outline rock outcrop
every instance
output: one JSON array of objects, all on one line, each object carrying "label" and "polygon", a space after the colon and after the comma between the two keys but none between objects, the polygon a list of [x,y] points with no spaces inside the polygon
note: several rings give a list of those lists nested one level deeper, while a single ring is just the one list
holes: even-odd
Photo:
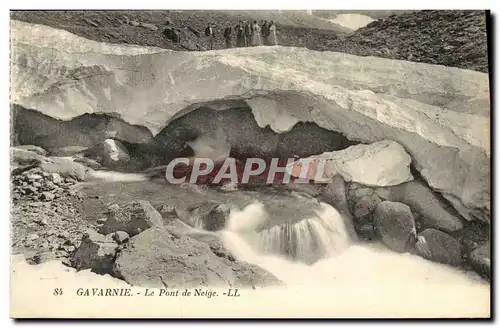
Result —
[{"label": "rock outcrop", "polygon": [[161,287],[165,288],[211,286],[226,287],[262,287],[280,283],[278,279],[265,271],[255,266],[229,259],[222,253],[214,253],[209,245],[187,236],[181,236],[177,237],[170,234],[166,228],[156,227],[147,230],[132,238],[124,249],[119,253],[115,262],[114,271],[116,275],[130,284],[146,287]]},{"label": "rock outcrop", "polygon": [[83,165],[75,162],[72,159],[59,157],[46,157],[34,152],[23,149],[24,148],[13,147],[11,150],[11,162],[12,174],[16,175],[28,170],[35,168],[45,172],[47,174],[56,174],[64,178],[72,179],[78,181],[84,181],[89,169]]},{"label": "rock outcrop", "polygon": [[119,114],[113,113],[94,113],[91,111],[63,118],[69,118],[69,120],[61,120],[61,117],[53,117],[42,111],[38,111],[37,108],[30,109],[15,104],[11,107],[12,113],[12,132],[17,138],[16,142],[22,145],[36,145],[48,150],[50,155],[59,156],[70,156],[84,151],[88,148],[100,144],[110,138],[138,144],[148,143],[153,137],[150,131],[146,127],[132,125],[119,118]]},{"label": "rock outcrop", "polygon": [[433,190],[439,191],[466,219],[490,221],[490,120],[489,83],[487,74],[448,67],[371,57],[363,57],[331,52],[314,52],[306,49],[277,47],[260,47],[208,52],[173,53],[155,48],[143,48],[97,43],[48,27],[11,21],[11,72],[11,101],[27,108],[34,108],[51,117],[68,120],[84,113],[117,112],[125,122],[148,127],[155,135],[173,119],[203,106],[223,110],[236,100],[247,102],[258,124],[280,132],[289,131],[298,121],[314,122],[323,128],[341,133],[351,140],[368,143],[389,139],[398,142],[412,158],[412,163]]}]

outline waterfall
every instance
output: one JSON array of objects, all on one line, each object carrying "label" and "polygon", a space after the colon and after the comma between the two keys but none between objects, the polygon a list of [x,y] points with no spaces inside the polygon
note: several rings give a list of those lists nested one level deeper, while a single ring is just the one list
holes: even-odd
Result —
[{"label": "waterfall", "polygon": [[313,216],[306,217],[297,222],[280,224],[264,229],[258,229],[268,218],[263,205],[259,203],[255,203],[248,206],[242,211],[232,212],[226,225],[226,230],[239,234],[253,249],[265,255],[281,256],[290,260],[311,264],[320,259],[330,257],[340,253],[349,246],[349,239],[344,222],[340,214],[332,206],[322,203]]},{"label": "waterfall", "polygon": [[284,256],[290,259],[304,262],[310,264],[322,258],[333,256],[341,252],[347,248],[349,244],[348,235],[343,221],[339,213],[329,205],[321,204],[321,210],[316,211],[316,216],[307,218],[295,223],[278,225],[259,231],[256,238],[255,247],[264,253]]}]

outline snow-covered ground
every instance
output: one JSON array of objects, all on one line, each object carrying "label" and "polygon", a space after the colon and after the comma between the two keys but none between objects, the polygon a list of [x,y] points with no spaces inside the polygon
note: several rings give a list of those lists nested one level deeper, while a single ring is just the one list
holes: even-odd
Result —
[{"label": "snow-covered ground", "polygon": [[368,16],[359,14],[339,14],[334,18],[329,20],[330,22],[349,28],[353,30],[353,31],[363,27],[374,21],[374,19]]}]

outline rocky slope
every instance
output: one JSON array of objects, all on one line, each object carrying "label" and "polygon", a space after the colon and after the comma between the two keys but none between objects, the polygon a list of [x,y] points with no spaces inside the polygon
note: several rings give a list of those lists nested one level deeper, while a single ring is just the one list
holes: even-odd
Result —
[{"label": "rocky slope", "polygon": [[[176,52],[162,51],[157,48],[144,48],[139,51],[151,53],[138,55],[139,48],[97,43],[40,25],[36,26],[12,21],[12,101],[58,119],[67,119],[89,112],[118,112],[124,121],[148,127],[155,135],[172,120],[201,107],[223,110],[242,103],[250,108],[258,125],[279,132],[289,131],[298,122],[313,122],[325,129],[339,132],[351,140],[366,143],[387,139],[399,142],[410,155],[414,166],[434,190],[443,194],[465,218],[489,220],[490,198],[489,82],[487,74],[454,68],[369,57],[362,57],[330,52],[312,52],[306,49],[281,47],[261,47],[214,52]],[[231,122],[226,129],[238,127],[238,122]]]},{"label": "rocky slope", "polygon": [[[469,11],[447,10],[445,11],[421,11],[390,16],[376,21],[346,37],[342,42],[341,51],[364,56],[374,56],[464,68],[488,73],[488,52],[486,22],[487,17],[484,11]],[[331,46],[336,48],[338,44],[334,42]]]},{"label": "rocky slope", "polygon": [[[224,27],[229,23],[232,27],[241,19],[273,19],[279,23],[277,33],[280,45],[306,47],[313,50],[336,51],[365,56],[374,56],[465,68],[484,72],[488,72],[486,21],[487,17],[484,11],[443,11],[431,10],[411,12],[377,11],[352,11],[348,12],[366,14],[379,20],[353,33],[348,29],[330,23],[325,19],[316,17],[328,18],[340,11],[313,11],[313,15],[308,15],[303,12],[289,11],[274,12],[254,11],[75,11],[11,11],[11,19],[40,24],[63,29],[92,40],[115,43],[145,45],[177,50],[206,50],[207,44],[203,37],[203,30],[208,22],[214,22],[216,33],[215,49],[225,49],[225,42],[222,37]],[[175,28],[181,40],[177,43],[164,37],[162,33],[167,21]]]}]

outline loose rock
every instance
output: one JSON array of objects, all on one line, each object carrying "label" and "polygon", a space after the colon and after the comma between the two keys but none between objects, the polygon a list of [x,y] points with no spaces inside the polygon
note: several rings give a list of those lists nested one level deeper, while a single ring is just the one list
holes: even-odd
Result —
[{"label": "loose rock", "polygon": [[154,226],[162,226],[163,222],[161,216],[148,201],[141,200],[127,204],[121,207],[112,206],[112,208],[106,213],[107,217],[106,221],[99,231],[102,234],[106,234],[113,233],[117,231],[123,231],[127,233],[131,236],[134,236]]},{"label": "loose rock", "polygon": [[49,201],[53,200],[55,197],[56,196],[52,193],[48,192],[43,192],[42,195],[42,200]]},{"label": "loose rock", "polygon": [[427,229],[418,234],[418,241],[416,244],[416,249],[421,256],[432,261],[457,266],[462,263],[461,256],[461,245],[456,239],[444,232],[434,229]]},{"label": "loose rock", "polygon": [[118,246],[114,241],[111,235],[104,236],[93,231],[89,231],[82,239],[81,244],[71,258],[71,265],[78,270],[92,269],[93,272],[104,274],[111,274],[115,256]]},{"label": "loose rock", "polygon": [[118,231],[114,233],[113,238],[118,244],[121,244],[125,242],[129,239],[129,235],[126,232],[122,231]]},{"label": "loose rock", "polygon": [[410,206],[413,211],[419,213],[424,227],[427,228],[433,228],[449,232],[453,232],[461,229],[463,225],[460,219],[455,215],[451,214],[441,200],[427,187],[421,182],[415,181],[411,181],[391,188],[389,197],[391,201],[402,202]]},{"label": "loose rock", "polygon": [[473,269],[487,279],[491,279],[491,262],[490,247],[489,243],[481,246],[477,248],[469,255],[468,260]]},{"label": "loose rock", "polygon": [[400,203],[384,201],[377,206],[374,212],[374,225],[377,232],[380,236],[383,242],[391,249],[398,252],[405,252],[413,249],[416,239],[416,229],[413,215],[410,209],[407,205]]},{"label": "loose rock", "polygon": [[15,147],[15,148],[32,152],[42,156],[47,156],[47,151],[44,149],[40,147],[33,145],[20,145]]}]

